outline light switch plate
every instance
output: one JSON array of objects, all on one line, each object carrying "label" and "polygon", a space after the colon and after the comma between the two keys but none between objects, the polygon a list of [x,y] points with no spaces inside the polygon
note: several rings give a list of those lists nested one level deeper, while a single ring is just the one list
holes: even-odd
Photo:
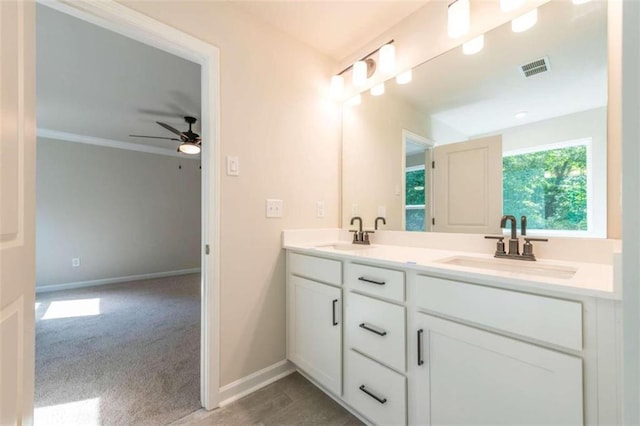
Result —
[{"label": "light switch plate", "polygon": [[316,217],[319,218],[324,218],[325,214],[325,203],[322,201],[317,201],[316,204]]},{"label": "light switch plate", "polygon": [[283,215],[283,201],[279,199],[266,199],[266,218],[281,218]]},{"label": "light switch plate", "polygon": [[228,156],[226,157],[227,161],[227,175],[232,176],[239,176],[239,157],[235,156]]}]

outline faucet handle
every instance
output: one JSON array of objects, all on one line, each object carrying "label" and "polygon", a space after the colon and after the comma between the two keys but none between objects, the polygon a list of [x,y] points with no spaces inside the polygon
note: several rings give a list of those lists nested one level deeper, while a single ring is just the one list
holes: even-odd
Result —
[{"label": "faucet handle", "polygon": [[353,242],[354,244],[359,241],[359,231],[357,230],[350,230],[348,231],[354,233],[353,240]]},{"label": "faucet handle", "polygon": [[522,256],[527,260],[536,260],[533,251],[533,246],[530,241],[535,241],[546,242],[549,240],[546,238],[534,238],[526,237],[525,239],[524,237],[525,243],[523,246],[523,251]]},{"label": "faucet handle", "polygon": [[498,240],[496,244],[496,250],[494,256],[496,257],[503,256],[506,254],[505,249],[504,236],[486,236],[483,238],[488,239],[494,239]]}]

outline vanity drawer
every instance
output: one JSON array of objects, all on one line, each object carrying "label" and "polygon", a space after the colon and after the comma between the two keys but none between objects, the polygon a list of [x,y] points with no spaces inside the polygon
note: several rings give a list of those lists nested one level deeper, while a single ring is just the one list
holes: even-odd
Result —
[{"label": "vanity drawer", "polygon": [[405,296],[405,276],[404,272],[366,265],[356,264],[348,264],[346,267],[346,279],[350,284],[351,288],[360,292],[400,302],[404,302]]},{"label": "vanity drawer", "polygon": [[345,322],[347,329],[347,345],[399,371],[405,371],[406,366],[405,343],[405,308],[390,303],[353,293],[348,293],[345,311]]},{"label": "vanity drawer", "polygon": [[347,367],[345,385],[345,398],[348,403],[359,412],[363,414],[375,424],[382,425],[406,425],[406,378],[399,374],[351,350],[347,354]]},{"label": "vanity drawer", "polygon": [[416,284],[416,303],[419,308],[457,318],[496,329],[542,341],[575,350],[582,350],[582,303],[540,296],[425,276],[418,276]]},{"label": "vanity drawer", "polygon": [[342,285],[342,263],[341,261],[312,256],[304,255],[296,253],[289,253],[288,263],[289,273],[303,277],[331,284],[338,285]]}]

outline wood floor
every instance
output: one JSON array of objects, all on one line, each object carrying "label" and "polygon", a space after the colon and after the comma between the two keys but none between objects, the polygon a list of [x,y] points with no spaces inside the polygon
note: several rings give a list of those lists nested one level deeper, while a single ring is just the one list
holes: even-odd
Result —
[{"label": "wood floor", "polygon": [[213,425],[328,425],[342,426],[363,425],[360,421],[298,373],[294,373],[276,382],[222,408],[209,412],[202,410],[196,412],[173,424],[178,425],[208,426]]}]

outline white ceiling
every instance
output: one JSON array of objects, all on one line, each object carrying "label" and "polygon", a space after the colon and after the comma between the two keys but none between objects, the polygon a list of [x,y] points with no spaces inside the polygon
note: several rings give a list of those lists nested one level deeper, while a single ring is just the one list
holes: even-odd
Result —
[{"label": "white ceiling", "polygon": [[396,0],[358,1],[349,0],[309,1],[304,0],[290,1],[236,1],[234,4],[256,17],[323,53],[337,61],[341,61],[351,54],[359,47],[364,45],[427,3],[427,0],[416,1]]},{"label": "white ceiling", "polygon": [[[539,8],[539,21],[533,28],[523,33],[513,33],[508,23],[485,34],[485,48],[477,55],[465,56],[458,47],[415,68],[413,82],[399,87],[393,80],[387,83],[387,95],[402,97],[439,121],[469,137],[603,106],[607,105],[607,2],[595,2],[579,5],[566,1],[559,1],[546,4]],[[519,66],[548,55],[551,67],[549,72],[526,78],[519,72]],[[527,111],[528,115],[521,120],[513,117],[519,111]]]},{"label": "white ceiling", "polygon": [[182,130],[188,128],[182,117],[188,114],[200,119],[200,66],[162,51],[38,4],[37,8],[36,43],[37,89],[37,127],[42,129],[176,150],[177,142],[160,140],[132,138],[128,134],[137,134],[168,137],[174,136],[154,122],[159,120]]}]

